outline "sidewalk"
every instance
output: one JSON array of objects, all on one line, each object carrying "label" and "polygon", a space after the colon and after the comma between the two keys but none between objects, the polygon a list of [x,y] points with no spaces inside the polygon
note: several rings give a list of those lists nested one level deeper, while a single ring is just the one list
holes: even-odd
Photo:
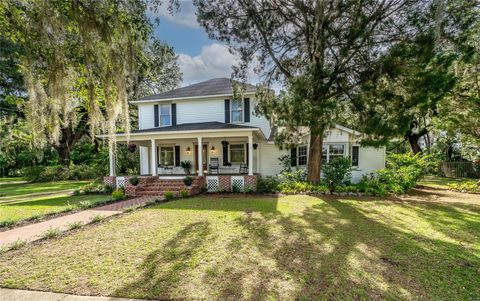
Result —
[{"label": "sidewalk", "polygon": [[0,300],[17,301],[142,301],[139,299],[132,299],[120,298],[108,297],[88,296],[68,295],[70,294],[57,293],[34,291],[12,289],[8,289],[0,288]]},{"label": "sidewalk", "polygon": [[51,228],[57,228],[61,230],[67,230],[70,223],[77,222],[81,222],[84,224],[90,223],[93,216],[101,215],[106,217],[121,213],[124,208],[139,205],[143,205],[148,202],[163,197],[139,197],[133,199],[117,202],[95,208],[89,209],[55,218],[41,222],[28,225],[1,232],[0,233],[0,246],[7,245],[19,240],[30,242],[42,238],[45,232]]}]

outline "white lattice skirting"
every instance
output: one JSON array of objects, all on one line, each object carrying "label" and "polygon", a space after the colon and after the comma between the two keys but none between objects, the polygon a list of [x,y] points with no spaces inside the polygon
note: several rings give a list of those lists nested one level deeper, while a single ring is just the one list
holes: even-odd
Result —
[{"label": "white lattice skirting", "polygon": [[240,192],[244,191],[244,177],[242,176],[232,176],[231,179],[231,185],[232,191],[236,192],[236,191]]},{"label": "white lattice skirting", "polygon": [[219,180],[218,176],[208,176],[206,177],[207,191],[210,192],[215,192],[219,190]]},{"label": "white lattice skirting", "polygon": [[116,186],[117,188],[124,187],[125,187],[125,178],[123,177],[116,177]]}]

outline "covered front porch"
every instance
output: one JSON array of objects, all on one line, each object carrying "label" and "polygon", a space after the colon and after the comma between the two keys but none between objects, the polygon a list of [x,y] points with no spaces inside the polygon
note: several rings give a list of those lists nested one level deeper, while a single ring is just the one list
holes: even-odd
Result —
[{"label": "covered front porch", "polygon": [[[264,140],[263,134],[257,128],[251,127],[244,128],[189,131],[165,131],[160,128],[155,129],[135,131],[130,134],[128,141],[126,135],[120,134],[116,137],[117,143],[127,143],[134,148],[138,148],[140,163],[139,169],[141,176],[147,176],[172,177],[190,175],[254,175],[260,171],[260,141]],[[110,170],[109,174],[112,178],[117,175],[115,170],[116,160],[114,151],[110,149]]]}]

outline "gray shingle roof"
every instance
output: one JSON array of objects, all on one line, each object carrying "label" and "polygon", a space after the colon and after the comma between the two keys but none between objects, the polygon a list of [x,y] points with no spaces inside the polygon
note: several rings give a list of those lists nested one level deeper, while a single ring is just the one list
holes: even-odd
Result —
[{"label": "gray shingle roof", "polygon": [[204,130],[237,129],[256,129],[256,127],[242,125],[236,124],[230,124],[218,122],[203,122],[201,123],[188,123],[162,127],[137,130],[130,131],[133,133],[138,133],[161,132],[166,132],[183,131],[200,130]]},{"label": "gray shingle roof", "polygon": [[218,95],[233,94],[232,86],[232,82],[239,83],[241,89],[245,88],[245,92],[256,92],[256,86],[249,84],[243,84],[237,81],[233,81],[227,78],[215,78],[209,80],[165,92],[141,98],[135,101],[156,100],[168,99],[177,98],[188,97],[203,96]]}]

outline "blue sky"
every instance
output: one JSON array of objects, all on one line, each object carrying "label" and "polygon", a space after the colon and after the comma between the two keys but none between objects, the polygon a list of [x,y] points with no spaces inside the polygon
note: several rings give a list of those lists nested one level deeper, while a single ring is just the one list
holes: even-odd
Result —
[{"label": "blue sky", "polygon": [[191,1],[187,0],[180,0],[180,10],[172,15],[168,12],[167,8],[163,6],[155,13],[149,12],[160,19],[160,24],[155,30],[155,35],[161,40],[166,42],[173,47],[178,55],[178,62],[183,75],[182,86],[216,77],[230,77],[232,71],[231,67],[235,62],[235,57],[230,53],[226,47],[217,41],[209,39],[204,29],[197,23],[195,13],[195,8]]}]

